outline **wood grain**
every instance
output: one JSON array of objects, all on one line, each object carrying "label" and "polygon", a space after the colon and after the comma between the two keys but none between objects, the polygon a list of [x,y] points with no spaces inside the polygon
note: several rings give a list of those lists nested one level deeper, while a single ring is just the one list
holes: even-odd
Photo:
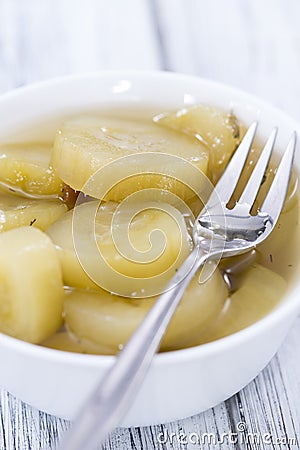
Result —
[{"label": "wood grain", "polygon": [[299,98],[300,90],[299,76],[300,66],[300,30],[298,23],[300,12],[300,3],[296,0],[290,0],[284,3],[280,0],[247,0],[242,2],[238,0],[214,0],[207,2],[200,0],[154,0],[156,14],[159,18],[159,24],[162,46],[167,57],[166,69],[187,72],[239,87],[263,98],[277,106],[283,108],[298,119],[300,118],[300,105],[294,98]]},{"label": "wood grain", "polygon": [[[300,84],[298,80],[300,72],[300,3],[296,0],[283,1],[279,0],[225,0],[126,0],[84,0],[0,0],[0,92],[34,81],[65,74],[108,69],[165,69],[195,74],[231,84],[260,96],[300,119]],[[104,449],[162,449],[166,450],[193,449],[298,449],[300,436],[300,323],[298,319],[278,354],[261,374],[241,392],[225,402],[202,414],[169,424],[143,428],[117,429],[104,444]],[[2,389],[0,397],[0,450],[18,449],[22,450],[53,449],[70,424],[67,422],[40,412],[16,399]],[[222,444],[194,443],[189,440],[193,436],[201,437],[205,433],[214,433],[219,441],[223,433],[237,433],[238,443],[226,441]],[[247,433],[268,433],[273,436],[274,443],[245,442]],[[285,445],[274,442],[277,437],[296,440]],[[239,423],[245,424],[246,432],[238,431]],[[161,432],[168,437],[165,443],[160,442]]]}]

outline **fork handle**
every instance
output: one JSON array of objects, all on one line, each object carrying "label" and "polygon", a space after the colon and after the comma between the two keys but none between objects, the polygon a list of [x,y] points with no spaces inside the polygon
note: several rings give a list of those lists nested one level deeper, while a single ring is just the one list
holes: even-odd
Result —
[{"label": "fork handle", "polygon": [[203,252],[197,245],[171,280],[167,289],[158,299],[141,324],[129,340],[104,378],[92,393],[84,405],[71,430],[61,448],[65,450],[92,450],[101,444],[107,436],[119,423],[130,406],[133,398],[143,381],[153,358],[165,333],[169,323],[181,299],[186,288],[201,265],[206,261],[208,254]]}]

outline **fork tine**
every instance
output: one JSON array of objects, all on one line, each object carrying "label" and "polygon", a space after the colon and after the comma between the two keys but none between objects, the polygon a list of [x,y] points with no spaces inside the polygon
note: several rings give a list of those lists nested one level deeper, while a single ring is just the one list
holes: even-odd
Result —
[{"label": "fork tine", "polygon": [[257,126],[257,122],[253,122],[248,129],[245,135],[238,148],[232,157],[226,168],[221,178],[217,184],[215,189],[221,201],[226,204],[230,199],[234,191],[246,161],[248,155],[256,132]]},{"label": "fork tine", "polygon": [[279,216],[282,209],[283,205],[287,192],[290,179],[291,173],[295,150],[296,146],[297,136],[296,132],[294,131],[279,165],[275,176],[271,186],[267,195],[260,209],[260,211],[268,214],[271,218],[274,224],[275,224]]},{"label": "fork tine", "polygon": [[243,191],[239,200],[239,203],[249,205],[249,211],[252,206],[260,188],[262,180],[267,168],[275,142],[277,133],[277,129],[275,127],[267,141],[263,150]]}]

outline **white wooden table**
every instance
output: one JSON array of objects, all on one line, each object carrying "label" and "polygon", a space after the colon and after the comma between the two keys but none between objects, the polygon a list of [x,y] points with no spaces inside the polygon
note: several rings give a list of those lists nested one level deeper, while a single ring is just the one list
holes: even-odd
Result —
[{"label": "white wooden table", "polygon": [[[186,72],[228,83],[256,94],[282,108],[300,121],[300,0],[103,0],[0,0],[0,93],[18,86],[58,75],[108,69],[160,69]],[[116,430],[106,442],[105,449],[245,449],[300,449],[300,323],[299,318],[281,349],[266,369],[245,389],[227,401],[204,413],[178,422],[154,427]],[[2,390],[0,397],[0,450],[52,449],[69,426],[67,422],[47,415],[29,407]],[[223,444],[195,443],[195,437],[212,432],[217,441],[223,433],[238,433],[239,443],[229,442],[225,439]],[[250,433],[258,433],[261,439],[259,444],[257,436],[242,444],[241,421]],[[282,438],[282,443],[261,442],[264,433],[270,434],[273,439]],[[166,442],[161,432],[168,436]],[[231,435],[233,442],[237,435]]]}]

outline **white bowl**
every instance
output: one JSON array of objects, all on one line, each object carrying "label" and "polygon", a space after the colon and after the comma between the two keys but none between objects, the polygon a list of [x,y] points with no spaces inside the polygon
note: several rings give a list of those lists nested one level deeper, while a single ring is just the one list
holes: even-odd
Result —
[{"label": "white bowl", "polygon": [[[45,133],[52,133],[63,116],[85,110],[130,103],[166,109],[170,109],[201,102],[232,110],[247,124],[256,119],[260,120],[259,133],[265,139],[274,125],[279,125],[278,148],[283,150],[293,129],[299,130],[298,125],[284,113],[241,91],[205,80],[188,76],[169,73],[123,72],[111,72],[89,75],[68,77],[21,88],[0,97],[0,141],[18,136],[40,138]],[[276,352],[300,309],[299,289],[300,277],[299,276],[277,308],[266,317],[244,330],[215,342],[188,349],[156,355],[146,380],[123,422],[124,426],[156,424],[174,420],[198,413],[223,401],[241,389],[260,372]],[[0,335],[0,385],[24,401],[46,412],[66,418],[74,418],[84,400],[114,361],[114,357],[76,354],[53,350],[26,343],[4,335]],[[50,117],[49,127],[33,127],[34,124],[43,122]],[[300,156],[298,152],[295,163],[300,170]]]}]

